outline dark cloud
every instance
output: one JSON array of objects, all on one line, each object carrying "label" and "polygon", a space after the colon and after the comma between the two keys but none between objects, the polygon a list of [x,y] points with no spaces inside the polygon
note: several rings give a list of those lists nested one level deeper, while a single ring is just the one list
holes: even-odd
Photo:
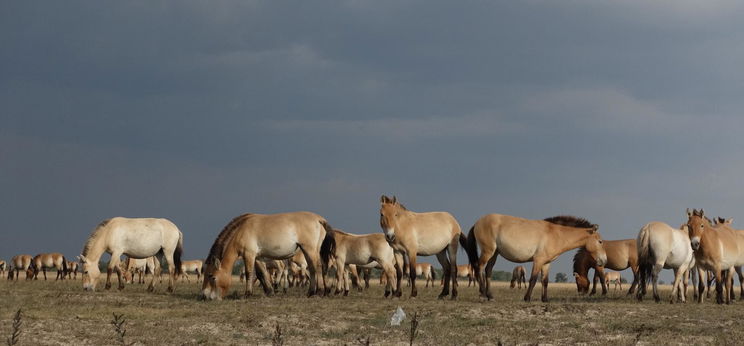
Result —
[{"label": "dark cloud", "polygon": [[[591,1],[464,4],[430,1],[255,2],[251,1],[89,3],[72,1],[40,4],[20,2],[0,4],[0,179],[4,242],[0,242],[0,256],[56,250],[75,255],[93,226],[112,215],[171,217],[187,235],[187,257],[204,257],[215,235],[230,218],[242,212],[317,211],[337,226],[357,233],[376,232],[379,194],[396,194],[414,210],[450,210],[466,230],[484,213],[497,212],[532,218],[571,213],[596,221],[607,239],[634,237],[641,225],[654,219],[681,224],[685,207],[702,207],[726,217],[738,217],[740,135],[742,36],[741,5],[735,2],[645,2],[599,3]],[[569,271],[563,257],[552,271]],[[498,269],[512,266],[500,261]]]}]

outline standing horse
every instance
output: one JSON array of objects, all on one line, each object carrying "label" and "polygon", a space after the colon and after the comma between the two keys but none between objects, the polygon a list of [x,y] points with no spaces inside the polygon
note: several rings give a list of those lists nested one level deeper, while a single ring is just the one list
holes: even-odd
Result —
[{"label": "standing horse", "polygon": [[[183,252],[183,236],[180,230],[170,221],[166,219],[146,218],[133,218],[115,217],[100,223],[92,233],[84,246],[82,254],[78,256],[83,268],[83,289],[88,290],[95,290],[100,274],[98,264],[104,251],[112,255],[107,268],[106,289],[111,287],[111,274],[115,270],[119,281],[119,289],[123,289],[122,272],[119,266],[120,258],[123,254],[135,259],[144,259],[155,255],[165,257],[170,275],[169,279],[168,292],[174,292],[174,284],[180,272],[182,250]],[[154,291],[154,274],[147,290]]]},{"label": "standing horse", "polygon": [[78,262],[74,261],[68,261],[70,260],[66,261],[67,271],[67,278],[70,279],[77,279],[78,266]]},{"label": "standing horse", "polygon": [[468,287],[470,287],[475,282],[472,268],[469,264],[466,264],[462,265],[458,265],[457,268],[456,277],[459,278],[467,278],[468,280]]},{"label": "standing horse", "polygon": [[64,280],[67,273],[67,262],[64,256],[60,253],[41,253],[43,254],[38,254],[32,259],[31,266],[34,280],[38,279],[38,274],[40,270],[43,272],[44,280],[47,280],[46,270],[52,268],[56,269],[56,276],[55,280]]},{"label": "standing horse", "polygon": [[[636,239],[626,239],[624,240],[604,240],[603,246],[607,255],[607,262],[604,266],[604,269],[609,269],[619,271],[629,268],[632,270],[634,279],[627,294],[633,294],[638,283],[638,255]],[[575,255],[573,259],[573,268],[575,275],[581,277],[576,280],[580,295],[588,292],[589,285],[588,276],[588,271],[593,268],[595,270],[592,289],[589,294],[592,295],[596,293],[596,286],[598,279],[601,281],[603,296],[607,293],[606,277],[604,279],[604,274],[603,267],[599,266],[585,250],[580,248]]]},{"label": "standing horse", "polygon": [[525,270],[523,266],[519,265],[520,266],[515,266],[512,273],[510,284],[510,288],[514,288],[518,285],[518,289],[521,289],[524,283],[526,287],[526,280],[525,276],[526,276]]},{"label": "standing horse", "polygon": [[[257,259],[287,259],[293,257],[299,250],[304,254],[310,273],[310,285],[308,297],[318,293],[319,280],[323,282],[325,292],[325,282],[323,278],[319,252],[321,244],[331,227],[323,217],[308,211],[268,215],[246,214],[236,217],[226,225],[213,244],[205,263],[204,278],[202,289],[202,297],[210,299],[220,299],[226,295],[230,286],[233,265],[238,256],[242,256],[246,270],[251,270],[246,282],[245,296],[251,295],[253,291],[252,282],[256,275],[255,263]],[[269,289],[264,279],[260,278],[266,293]]]},{"label": "standing horse", "polygon": [[155,256],[142,259],[127,257],[123,266],[123,270],[125,271],[125,282],[134,283],[134,275],[138,273],[138,283],[143,284],[145,281],[147,273],[150,273],[154,277],[159,274],[160,263]]},{"label": "standing horse", "polygon": [[197,277],[197,281],[199,281],[201,277],[203,264],[202,260],[191,260],[189,261],[182,261],[181,267],[181,271],[188,282],[190,282],[189,277],[189,272],[194,272]]},{"label": "standing horse", "polygon": [[461,234],[460,226],[453,216],[446,212],[436,212],[418,213],[410,211],[397,201],[396,196],[391,199],[383,195],[381,199],[380,218],[381,227],[389,244],[396,250],[404,254],[409,263],[409,276],[411,280],[411,297],[417,297],[417,289],[415,283],[417,255],[426,256],[436,255],[438,260],[442,266],[445,279],[445,284],[438,298],[442,299],[450,294],[450,279],[452,283],[451,299],[457,298],[456,276],[456,258],[458,246],[458,238]]},{"label": "standing horse", "polygon": [[686,289],[682,291],[680,283],[688,270],[694,265],[693,251],[690,245],[690,239],[686,230],[673,228],[665,223],[653,221],[642,227],[637,238],[638,259],[639,267],[639,283],[640,287],[636,294],[638,301],[642,300],[647,290],[649,276],[652,282],[655,302],[661,301],[658,292],[658,275],[662,268],[667,269],[673,269],[675,277],[670,302],[674,302],[675,293],[682,302],[686,302]]},{"label": "standing horse", "polygon": [[400,284],[396,278],[401,277],[400,269],[396,269],[396,262],[393,248],[388,244],[383,234],[376,234],[356,235],[347,233],[340,230],[333,230],[327,234],[320,250],[320,254],[326,269],[331,258],[335,258],[337,277],[336,294],[342,291],[342,280],[344,296],[348,295],[349,289],[348,282],[343,278],[345,266],[349,264],[358,265],[366,265],[376,262],[381,266],[384,273],[391,278],[386,286],[384,296],[388,297],[391,293],[396,296],[401,296]]},{"label": "standing horse", "polygon": [[0,260],[0,277],[4,276],[7,269],[7,265],[6,261],[2,260]]},{"label": "standing horse", "polygon": [[[467,237],[461,236],[460,241],[466,249],[470,262],[476,273],[476,279],[479,283],[481,296],[491,300],[492,296],[490,289],[490,276],[497,257],[500,254],[509,261],[520,263],[533,261],[530,282],[524,300],[529,301],[538,277],[542,272],[542,302],[548,302],[547,290],[549,279],[548,273],[551,262],[564,252],[580,247],[586,248],[600,265],[604,265],[607,259],[598,230],[598,226],[583,219],[571,216],[558,216],[543,220],[530,220],[512,216],[496,214],[489,214],[480,218],[471,229]],[[482,249],[479,257],[477,251],[478,247]]]},{"label": "standing horse", "polygon": [[[744,299],[744,275],[742,272],[742,266],[735,266],[734,268],[738,276],[739,281],[740,285],[740,299]],[[718,216],[714,221],[714,226],[719,225],[726,225],[733,228],[732,224],[733,222],[733,218],[725,219]],[[744,230],[734,229],[739,236],[744,236]],[[707,292],[709,298],[710,288],[712,278],[708,280]],[[730,295],[732,300],[736,299],[735,298],[734,292],[732,289]],[[731,276],[732,284],[733,286],[733,276]]]},{"label": "standing horse", "polygon": [[32,278],[29,269],[31,265],[32,260],[32,256],[24,254],[14,256],[11,260],[8,279],[13,281],[13,273],[15,273],[15,280],[17,281],[19,278],[19,272],[23,270],[26,274],[26,279],[29,280]]},{"label": "standing horse", "polygon": [[609,272],[604,270],[603,274],[605,278],[607,284],[609,287],[609,283],[613,282],[614,284],[614,290],[617,290],[619,285],[620,290],[622,290],[622,278],[619,272],[615,271]]},{"label": "standing horse", "polygon": [[[688,220],[687,225],[691,246],[694,251],[696,263],[700,268],[713,271],[716,278],[717,303],[722,304],[725,298],[727,304],[731,302],[731,278],[736,267],[744,265],[744,237],[726,224],[720,224],[715,227],[705,217],[703,209],[691,211],[687,210]],[[703,285],[699,285],[698,301],[702,302]],[[725,296],[722,296],[725,285]],[[722,281],[725,274],[726,280]]]}]

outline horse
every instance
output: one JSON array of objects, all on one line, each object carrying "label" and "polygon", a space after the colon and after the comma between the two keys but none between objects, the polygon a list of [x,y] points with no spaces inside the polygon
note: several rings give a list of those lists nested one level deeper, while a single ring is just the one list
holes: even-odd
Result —
[{"label": "horse", "polygon": [[189,261],[182,261],[181,267],[181,271],[188,282],[190,282],[188,272],[195,272],[197,277],[197,281],[200,280],[202,271],[203,264],[202,260],[191,260]]},{"label": "horse", "polygon": [[[135,218],[115,217],[103,221],[95,228],[83,247],[82,255],[78,256],[83,270],[83,290],[91,291],[95,290],[100,274],[98,264],[104,251],[112,255],[108,264],[105,289],[111,289],[111,273],[116,270],[120,290],[124,288],[124,283],[122,279],[122,272],[119,267],[120,257],[126,255],[131,258],[142,259],[154,256],[165,257],[168,264],[169,277],[168,292],[174,292],[174,284],[180,274],[181,260],[183,249],[183,234],[172,221],[160,218]],[[154,291],[155,274],[148,287],[148,291]]]},{"label": "horse", "polygon": [[[740,285],[740,299],[744,299],[744,275],[742,272],[742,266],[735,266],[734,268],[738,276],[739,281]],[[714,218],[714,226],[719,225],[727,225],[732,228],[733,218],[726,219],[721,217]],[[709,297],[711,283],[714,279],[709,276],[707,287],[707,296]],[[734,229],[739,236],[744,235],[744,230]],[[730,295],[732,300],[736,299],[735,298],[734,292],[732,289]],[[734,280],[732,275],[731,279]],[[732,285],[734,284],[732,280]]]},{"label": "horse", "polygon": [[[468,287],[470,287],[475,282],[473,273],[472,268],[469,264],[465,264],[463,265],[458,265],[457,268],[456,277],[459,278],[467,278],[468,280]],[[444,282],[444,277],[442,280],[442,285]]]},{"label": "horse", "polygon": [[521,289],[524,283],[526,287],[526,280],[525,276],[526,276],[525,270],[523,266],[519,265],[520,266],[515,266],[512,273],[510,284],[510,288],[514,288],[518,286],[518,289]]},{"label": "horse", "polygon": [[[321,244],[326,236],[332,229],[324,218],[316,214],[308,212],[294,212],[290,213],[263,215],[259,214],[246,214],[236,217],[227,224],[215,240],[206,259],[201,297],[213,300],[220,299],[226,295],[229,289],[233,265],[238,256],[242,255],[246,270],[252,269],[246,283],[245,297],[253,294],[252,282],[256,275],[255,264],[256,259],[285,259],[293,257],[298,251],[302,251],[308,264],[310,275],[310,287],[308,291],[308,297],[325,291],[325,284],[319,252]],[[264,293],[269,294],[268,286],[263,280]],[[321,281],[324,287],[322,291],[318,291]]]},{"label": "horse", "polygon": [[[561,254],[575,248],[584,247],[600,265],[604,265],[607,259],[597,225],[573,216],[557,216],[542,220],[531,220],[507,215],[489,214],[480,218],[470,230],[467,239],[463,234],[459,240],[466,250],[471,265],[474,269],[479,284],[481,296],[489,300],[493,298],[490,289],[490,276],[497,257],[500,254],[509,261],[520,263],[533,261],[529,286],[523,300],[530,302],[532,291],[541,272],[543,291],[541,299],[544,303],[548,301],[547,289],[549,280],[548,273],[551,262]],[[482,248],[480,257],[477,252],[478,247]]]},{"label": "horse", "polygon": [[[700,268],[713,271],[716,278],[717,303],[722,304],[725,300],[727,304],[731,304],[731,279],[736,267],[744,265],[744,235],[737,232],[727,224],[720,224],[714,227],[704,214],[703,209],[691,211],[687,209],[688,220],[687,225],[691,246],[694,252],[696,263]],[[703,285],[699,285],[698,292],[698,302],[702,302]],[[725,296],[721,296],[724,290],[725,283]],[[725,275],[727,280],[722,281]]]},{"label": "horse", "polygon": [[67,278],[72,280],[73,279],[77,279],[78,266],[78,262],[74,261],[68,261],[70,260],[66,261],[67,271]]},{"label": "horse", "polygon": [[617,290],[619,285],[620,290],[622,290],[622,278],[619,272],[615,271],[609,272],[604,270],[603,274],[605,278],[607,284],[609,287],[609,283],[613,282],[614,284],[614,290]]},{"label": "horse", "polygon": [[147,273],[149,273],[153,276],[153,280],[160,272],[160,263],[156,257],[154,256],[142,259],[132,258],[127,256],[127,257],[122,268],[125,274],[125,282],[134,283],[134,274],[138,274],[138,283],[143,284],[145,281]]},{"label": "horse", "polygon": [[26,274],[26,279],[29,280],[32,278],[31,274],[28,269],[30,268],[32,260],[32,255],[23,254],[21,255],[17,255],[12,258],[10,263],[8,279],[13,281],[14,273],[16,282],[19,278],[19,272],[23,270]]},{"label": "horse", "polygon": [[[652,221],[643,226],[639,232],[637,240],[639,271],[639,283],[640,287],[636,294],[638,301],[642,300],[647,290],[647,283],[650,276],[653,286],[653,294],[655,302],[660,302],[660,297],[658,293],[658,275],[662,268],[667,269],[673,269],[675,277],[670,302],[674,303],[675,293],[682,302],[686,302],[686,289],[682,290],[680,284],[686,273],[695,263],[689,237],[684,227],[676,229],[663,222]],[[682,284],[686,287],[686,282]]]},{"label": "horse", "polygon": [[7,269],[7,264],[5,260],[0,260],[0,277],[4,276]]},{"label": "horse", "polygon": [[382,267],[383,272],[391,278],[385,288],[384,297],[392,295],[401,296],[400,284],[397,279],[401,274],[400,269],[396,269],[396,261],[393,248],[389,245],[383,234],[372,234],[358,235],[347,233],[337,229],[334,229],[328,233],[321,246],[320,253],[323,264],[326,268],[331,258],[335,259],[337,276],[336,293],[344,292],[344,296],[348,295],[349,289],[348,282],[343,278],[345,266],[349,264],[358,265],[366,265],[376,262]]},{"label": "horse", "polygon": [[[425,287],[428,288],[430,282],[432,287],[434,287],[434,282],[436,279],[436,275],[433,269],[431,264],[423,262],[421,263],[416,263],[415,268],[415,276],[416,278],[420,277],[425,280]],[[406,276],[405,271],[402,276],[407,277],[408,281],[407,284],[410,288],[411,284],[411,279],[410,275]],[[387,275],[383,276],[387,279]],[[442,280],[446,279],[443,276]]]},{"label": "horse", "polygon": [[[607,262],[604,267],[604,269],[609,269],[619,271],[629,268],[632,270],[634,279],[627,294],[629,295],[633,294],[638,283],[638,255],[636,239],[627,239],[623,240],[603,240],[603,246],[607,255]],[[574,256],[573,261],[573,268],[575,275],[581,277],[576,280],[579,293],[583,294],[587,293],[589,288],[588,273],[589,269],[593,268],[595,270],[592,289],[589,295],[595,294],[597,281],[600,280],[602,285],[602,293],[604,296],[607,292],[606,278],[604,278],[603,267],[598,266],[596,262],[584,249],[580,248]]]},{"label": "horse", "polygon": [[310,274],[309,274],[307,262],[302,252],[297,252],[293,257],[287,260],[289,267],[289,275],[288,279],[290,287],[295,286],[302,286],[309,285]]},{"label": "horse", "polygon": [[40,270],[43,272],[44,280],[47,280],[46,269],[54,268],[57,271],[55,280],[64,280],[67,273],[67,262],[64,256],[60,253],[42,253],[36,255],[32,260],[30,270],[31,268],[34,280],[38,280],[38,274]]},{"label": "horse", "polygon": [[435,212],[419,213],[410,211],[398,201],[395,196],[391,199],[384,195],[381,197],[380,224],[386,239],[393,249],[402,253],[407,257],[409,265],[408,269],[411,282],[411,297],[417,297],[417,289],[415,283],[417,255],[428,256],[435,255],[442,266],[445,279],[445,284],[438,298],[442,299],[450,294],[450,279],[452,283],[451,299],[456,299],[457,295],[456,278],[456,258],[458,246],[458,238],[461,234],[461,229],[457,221],[449,212]]}]

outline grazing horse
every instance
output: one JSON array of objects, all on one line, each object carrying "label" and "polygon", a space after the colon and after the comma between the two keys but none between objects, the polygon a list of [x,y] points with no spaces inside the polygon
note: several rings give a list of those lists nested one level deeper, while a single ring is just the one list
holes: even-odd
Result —
[{"label": "grazing horse", "polygon": [[[88,290],[95,290],[100,274],[98,265],[100,258],[104,252],[111,253],[111,259],[107,267],[106,290],[111,287],[111,274],[115,270],[119,283],[119,289],[123,289],[122,272],[119,266],[120,258],[123,254],[135,259],[143,259],[157,255],[165,258],[168,264],[169,276],[168,292],[174,292],[174,284],[180,271],[183,248],[183,235],[176,225],[167,219],[147,218],[134,218],[114,217],[100,223],[94,230],[86,242],[81,255],[78,257],[83,268],[83,289]],[[147,290],[154,291],[154,274]]]},{"label": "grazing horse", "polygon": [[[500,254],[509,261],[520,263],[532,261],[533,265],[529,285],[524,300],[529,301],[538,277],[542,272],[542,301],[547,302],[548,273],[551,262],[564,252],[583,246],[600,265],[604,265],[607,259],[598,230],[598,226],[583,219],[571,216],[558,216],[542,220],[531,220],[507,215],[489,214],[480,218],[471,229],[467,237],[461,236],[460,241],[466,249],[470,262],[476,273],[476,279],[479,283],[481,296],[491,300],[490,283],[490,276],[497,257]],[[477,251],[478,247],[482,249],[479,257]]]},{"label": "grazing horse", "polygon": [[26,279],[29,280],[32,278],[29,269],[31,265],[32,260],[32,256],[24,254],[14,256],[11,260],[9,271],[8,279],[13,281],[13,273],[15,273],[15,280],[17,281],[19,278],[19,272],[23,270],[26,274]]},{"label": "grazing horse", "polygon": [[[694,251],[696,263],[700,268],[713,271],[716,278],[717,303],[722,304],[725,300],[728,305],[731,301],[731,278],[736,267],[744,265],[744,235],[737,232],[727,224],[720,224],[714,227],[704,214],[703,210],[691,212],[687,209],[688,220],[687,225],[691,246]],[[698,301],[702,302],[703,285],[699,285]],[[722,296],[725,286],[725,295]],[[722,281],[725,274],[726,280]]]},{"label": "grazing horse", "polygon": [[74,261],[66,261],[67,271],[67,278],[70,279],[77,279],[78,266],[78,262]]},{"label": "grazing horse", "polygon": [[335,294],[342,292],[342,281],[344,296],[348,295],[349,289],[348,282],[344,279],[345,265],[366,265],[376,262],[381,266],[384,273],[391,279],[386,286],[384,296],[388,297],[391,293],[396,296],[401,296],[400,284],[396,278],[401,276],[400,269],[396,269],[396,261],[393,248],[387,242],[384,235],[379,233],[375,234],[355,235],[335,229],[328,233],[321,246],[320,254],[326,269],[331,258],[335,259],[337,278]]},{"label": "grazing horse", "polygon": [[197,277],[197,281],[200,280],[202,271],[203,264],[202,260],[190,260],[188,261],[182,261],[181,267],[181,271],[188,282],[190,282],[188,272],[195,272]]},{"label": "grazing horse", "polygon": [[514,288],[518,286],[518,289],[521,289],[524,283],[526,287],[526,275],[525,270],[523,266],[519,265],[520,266],[515,266],[512,273],[510,284],[510,288]]},{"label": "grazing horse", "polygon": [[680,284],[686,273],[695,263],[689,237],[684,226],[677,230],[665,223],[653,221],[642,227],[637,238],[638,259],[639,267],[639,289],[636,294],[638,301],[642,300],[646,293],[648,280],[651,279],[653,286],[653,294],[656,302],[660,302],[660,297],[658,293],[658,275],[662,268],[667,269],[673,269],[675,277],[670,302],[674,303],[675,293],[682,302],[686,302],[686,289],[682,290]]},{"label": "grazing horse", "polygon": [[626,239],[624,240],[604,240],[603,244],[607,257],[607,262],[604,267],[598,266],[591,256],[584,249],[580,248],[575,255],[573,259],[573,269],[576,276],[581,277],[576,280],[579,293],[584,294],[588,292],[589,287],[588,274],[590,268],[595,270],[592,289],[589,295],[596,294],[596,286],[598,279],[601,281],[603,295],[607,294],[607,287],[603,269],[609,269],[619,271],[629,268],[631,268],[634,278],[627,295],[633,294],[638,283],[638,255],[636,239]]},{"label": "grazing horse", "polygon": [[36,255],[32,260],[31,265],[32,273],[34,280],[38,279],[38,274],[40,270],[43,272],[44,280],[47,280],[46,269],[50,269],[52,268],[56,269],[56,276],[55,280],[64,280],[67,273],[67,262],[64,256],[60,253],[42,253]]},{"label": "grazing horse", "polygon": [[[308,264],[310,279],[309,297],[325,290],[325,285],[319,251],[327,232],[331,231],[331,227],[323,217],[308,211],[267,215],[253,214],[246,214],[236,217],[226,225],[213,244],[205,262],[204,279],[201,297],[211,299],[220,299],[226,295],[230,286],[233,265],[238,256],[242,256],[247,271],[251,270],[246,282],[245,296],[253,294],[252,282],[256,276],[255,259],[291,259],[299,250],[303,253]],[[270,292],[265,280],[259,276],[266,294]],[[319,280],[324,285],[323,290],[319,291]]]},{"label": "grazing horse", "polygon": [[442,299],[450,294],[450,279],[452,283],[451,299],[456,299],[457,295],[456,278],[456,258],[458,246],[458,238],[461,234],[460,226],[453,216],[446,212],[435,212],[419,213],[410,211],[398,201],[396,197],[390,198],[384,195],[381,197],[380,224],[387,240],[394,250],[401,252],[408,260],[409,265],[408,269],[411,282],[411,297],[417,297],[417,289],[415,283],[417,255],[428,256],[435,255],[442,266],[445,284],[438,298]]}]

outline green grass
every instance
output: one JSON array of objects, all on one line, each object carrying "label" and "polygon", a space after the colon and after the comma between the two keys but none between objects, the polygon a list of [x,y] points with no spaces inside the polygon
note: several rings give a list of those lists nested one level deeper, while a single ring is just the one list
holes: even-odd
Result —
[{"label": "green grass", "polygon": [[[610,292],[608,297],[577,297],[574,284],[550,284],[551,303],[521,301],[525,290],[509,289],[507,283],[492,283],[495,299],[489,302],[480,301],[475,290],[460,282],[458,301],[436,300],[440,288],[419,288],[419,298],[410,299],[404,286],[404,299],[383,299],[383,289],[376,285],[366,292],[351,291],[349,297],[304,298],[305,288],[291,288],[289,294],[264,297],[261,293],[247,299],[230,299],[222,301],[197,301],[199,285],[178,282],[176,294],[165,293],[166,284],[159,284],[155,293],[146,293],[146,285],[132,284],[122,290],[83,292],[81,281],[22,281],[16,282],[0,281],[0,335],[4,340],[12,333],[12,319],[19,308],[24,309],[20,345],[44,345],[73,344],[110,345],[118,343],[117,334],[110,323],[114,313],[126,319],[126,342],[150,345],[176,345],[271,344],[276,324],[280,323],[284,345],[325,344],[358,344],[357,339],[369,337],[372,345],[408,343],[411,317],[416,310],[420,316],[419,333],[415,343],[432,345],[503,344],[634,344],[638,341],[644,344],[718,344],[737,343],[744,339],[744,330],[738,327],[742,315],[741,302],[721,307],[708,300],[702,304],[657,304],[648,299],[640,303],[619,292]],[[391,327],[388,320],[398,305],[405,310],[407,317],[399,327]],[[242,292],[243,286],[236,279],[231,289]],[[668,285],[662,292],[665,299],[670,295]],[[540,290],[536,289],[532,298],[539,300]]]}]

